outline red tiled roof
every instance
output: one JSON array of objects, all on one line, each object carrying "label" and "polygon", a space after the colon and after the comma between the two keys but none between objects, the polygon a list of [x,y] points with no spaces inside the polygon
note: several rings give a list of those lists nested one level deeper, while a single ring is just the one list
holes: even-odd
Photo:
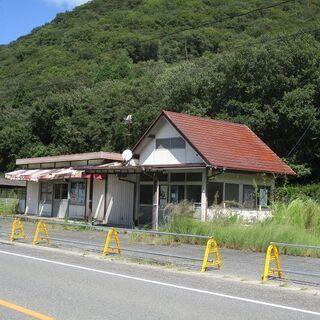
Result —
[{"label": "red tiled roof", "polygon": [[182,135],[208,164],[220,168],[235,170],[261,172],[292,175],[296,173],[274,153],[254,132],[249,129],[246,125],[183,114],[174,112],[165,111],[162,113],[168,120]]}]

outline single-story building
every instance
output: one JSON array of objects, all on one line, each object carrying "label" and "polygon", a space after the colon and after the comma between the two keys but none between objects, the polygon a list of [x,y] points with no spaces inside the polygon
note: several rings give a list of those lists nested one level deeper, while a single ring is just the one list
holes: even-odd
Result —
[{"label": "single-story building", "polygon": [[33,214],[41,216],[64,217],[95,220],[112,225],[130,226],[137,225],[152,225],[155,229],[164,218],[168,203],[178,203],[184,200],[192,202],[199,219],[208,220],[218,208],[224,210],[252,212],[256,215],[269,205],[270,197],[277,175],[295,175],[294,171],[245,125],[167,111],[163,111],[139,140],[132,150],[133,158],[124,160],[120,154],[103,152],[40,158],[18,159],[16,164],[24,168],[6,174],[6,179],[27,180],[26,214]]}]

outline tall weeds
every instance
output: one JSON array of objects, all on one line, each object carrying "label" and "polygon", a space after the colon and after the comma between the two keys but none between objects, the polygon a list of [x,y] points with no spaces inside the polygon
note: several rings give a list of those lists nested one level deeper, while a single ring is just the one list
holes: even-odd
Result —
[{"label": "tall weeds", "polygon": [[[268,245],[271,241],[289,243],[297,243],[309,245],[320,245],[320,204],[312,199],[295,199],[288,204],[282,203],[274,203],[272,207],[273,217],[262,222],[254,223],[249,223],[242,221],[236,217],[218,217],[208,222],[203,222],[193,219],[190,209],[184,211],[179,208],[171,211],[171,215],[167,223],[161,226],[161,230],[170,232],[185,233],[200,235],[206,235],[214,237],[218,241],[220,246],[239,249],[249,249],[255,251],[265,251]],[[287,252],[291,254],[319,256],[320,252],[297,249],[288,249]],[[186,238],[178,238],[176,237],[171,239],[175,241],[199,243],[203,243],[203,241]]]}]

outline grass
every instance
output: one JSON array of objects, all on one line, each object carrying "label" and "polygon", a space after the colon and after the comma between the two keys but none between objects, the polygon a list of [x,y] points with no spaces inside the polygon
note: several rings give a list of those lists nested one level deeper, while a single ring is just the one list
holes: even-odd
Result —
[{"label": "grass", "polygon": [[[174,209],[168,222],[160,227],[162,231],[181,233],[186,233],[198,235],[206,235],[214,237],[218,242],[220,247],[257,251],[265,251],[271,241],[278,242],[312,245],[316,246],[320,245],[320,204],[312,199],[295,199],[288,204],[282,203],[274,203],[272,207],[273,217],[263,222],[251,223],[239,220],[236,216],[230,217],[218,217],[209,222],[202,222],[192,218],[192,211],[187,208],[185,204]],[[286,253],[294,255],[315,256],[320,257],[320,251],[290,248],[285,249]],[[186,238],[170,237],[169,242],[178,241],[188,243],[203,243],[203,240]]]},{"label": "grass", "polygon": [[7,216],[15,214],[17,211],[19,200],[17,199],[10,199],[9,201],[5,201],[5,200],[0,198],[0,216]]}]

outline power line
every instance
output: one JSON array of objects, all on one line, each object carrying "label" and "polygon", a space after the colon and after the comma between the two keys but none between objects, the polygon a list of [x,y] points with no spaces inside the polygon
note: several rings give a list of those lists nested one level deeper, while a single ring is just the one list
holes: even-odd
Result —
[{"label": "power line", "polygon": [[[302,35],[320,32],[320,27],[316,27],[318,28],[306,29],[300,29],[299,31],[289,34],[282,36],[275,37],[270,39],[259,39],[255,41],[249,43],[245,43],[241,45],[231,46],[226,46],[226,47],[222,49],[222,51],[227,50],[233,50],[242,48],[254,45],[264,45],[267,43],[281,41],[295,37]],[[261,35],[264,36],[266,35]]]},{"label": "power line", "polygon": [[[252,10],[237,14],[227,15],[227,17],[223,18],[210,22],[208,22],[196,25],[197,26],[188,27],[161,35],[156,36],[146,39],[138,41],[141,43],[144,43],[156,40],[160,40],[186,31],[195,30],[200,28],[217,24],[236,18],[242,17],[258,12],[271,9],[277,7],[281,6],[285,4],[294,2],[297,0],[286,0],[275,4],[263,7],[256,8]],[[128,45],[124,46],[121,46],[107,50],[104,52],[109,52],[116,51],[116,50],[128,48]]]},{"label": "power line", "polygon": [[290,156],[296,149],[306,134],[307,132],[310,128],[313,123],[316,119],[317,118],[315,118],[311,120],[306,128],[303,133],[295,144],[289,152],[286,157],[286,158],[290,157]]}]

